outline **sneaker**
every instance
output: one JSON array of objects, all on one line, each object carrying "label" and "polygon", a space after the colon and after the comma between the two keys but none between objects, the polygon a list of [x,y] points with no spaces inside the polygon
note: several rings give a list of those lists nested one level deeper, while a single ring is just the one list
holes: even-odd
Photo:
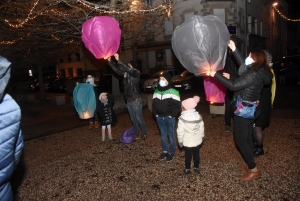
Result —
[{"label": "sneaker", "polygon": [[147,136],[145,134],[143,137],[142,135],[142,140],[145,140],[143,141],[147,140]]},{"label": "sneaker", "polygon": [[174,154],[172,154],[168,153],[167,156],[166,161],[169,162],[173,160],[174,158]]},{"label": "sneaker", "polygon": [[136,135],[135,137],[135,141],[136,140],[140,139],[139,135]]},{"label": "sneaker", "polygon": [[184,174],[187,174],[185,175],[190,174],[191,174],[191,173],[190,169],[184,169]]},{"label": "sneaker", "polygon": [[112,135],[108,135],[108,137],[110,141],[114,139],[113,138]]},{"label": "sneaker", "polygon": [[166,159],[167,155],[167,153],[162,153],[158,159],[159,160],[161,161],[162,160]]},{"label": "sneaker", "polygon": [[231,132],[231,130],[230,126],[225,126],[225,132]]},{"label": "sneaker", "polygon": [[194,166],[194,173],[195,173],[199,174],[200,172],[199,168],[195,168]]}]

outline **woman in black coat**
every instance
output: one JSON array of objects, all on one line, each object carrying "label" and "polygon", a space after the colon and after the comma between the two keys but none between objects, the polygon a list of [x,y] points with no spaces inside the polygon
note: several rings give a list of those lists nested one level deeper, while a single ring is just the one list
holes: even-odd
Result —
[{"label": "woman in black coat", "polygon": [[[261,91],[263,87],[271,82],[272,76],[266,55],[264,51],[259,49],[252,50],[249,55],[244,62],[241,55],[238,50],[237,50],[233,41],[230,41],[228,45],[232,50],[234,56],[239,65],[251,65],[251,67],[247,67],[245,72],[237,79],[233,81],[225,77],[219,72],[212,71],[210,76],[214,77],[221,83],[230,90],[234,92],[234,100],[238,97],[244,100],[253,102],[260,99]],[[258,117],[260,113],[259,104],[256,110],[254,119],[249,119],[234,115],[234,139],[236,144],[240,151],[242,156],[247,164],[245,165],[241,165],[239,168],[248,172],[239,178],[242,181],[249,181],[260,177],[261,173],[256,166],[253,153],[254,148],[252,139],[253,125],[255,121]]]},{"label": "woman in black coat", "polygon": [[[269,126],[271,117],[271,109],[275,95],[276,94],[272,94],[272,87],[277,87],[272,85],[276,85],[275,76],[273,70],[271,70],[271,71],[273,75],[273,81],[263,87],[259,101],[260,109],[260,115],[256,120],[254,124],[253,140],[254,142],[254,156],[259,156],[264,155],[263,144],[263,130]],[[269,52],[268,52],[264,50],[265,53],[268,59],[269,65],[272,66],[272,57]],[[240,68],[238,72],[239,76],[240,75],[246,71],[246,68]],[[273,93],[275,93],[275,91],[273,91]]]},{"label": "woman in black coat", "polygon": [[113,95],[105,92],[100,94],[98,103],[97,108],[96,110],[99,116],[101,121],[102,131],[102,141],[105,141],[105,131],[107,127],[108,132],[108,136],[109,140],[112,140],[113,139],[111,130],[111,126],[115,125],[116,123],[116,117],[113,108],[114,103],[114,99]]}]

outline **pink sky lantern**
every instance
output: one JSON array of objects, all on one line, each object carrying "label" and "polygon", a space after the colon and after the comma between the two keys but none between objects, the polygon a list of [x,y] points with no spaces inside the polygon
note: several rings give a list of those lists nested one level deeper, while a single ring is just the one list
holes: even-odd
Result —
[{"label": "pink sky lantern", "polygon": [[206,96],[206,100],[210,102],[217,103],[224,103],[224,101],[226,93],[226,88],[219,82],[213,77],[206,77],[205,75],[204,80],[204,87]]},{"label": "pink sky lantern", "polygon": [[120,45],[121,35],[121,30],[118,23],[114,18],[107,16],[96,16],[84,22],[82,26],[82,40],[85,46],[97,59],[106,58],[115,54],[118,50]]}]

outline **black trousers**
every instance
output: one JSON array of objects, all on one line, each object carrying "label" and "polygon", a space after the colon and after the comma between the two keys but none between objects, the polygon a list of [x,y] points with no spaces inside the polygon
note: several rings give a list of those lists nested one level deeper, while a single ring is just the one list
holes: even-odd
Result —
[{"label": "black trousers", "polygon": [[230,91],[228,91],[225,97],[225,114],[224,116],[225,126],[231,126],[231,119],[233,116],[232,110],[231,108],[231,104],[233,97],[233,93]]},{"label": "black trousers", "polygon": [[237,146],[243,158],[247,164],[249,169],[252,169],[256,167],[256,163],[255,163],[253,151],[254,151],[254,146],[252,138],[253,137],[252,132],[253,134],[253,125],[255,121],[258,117],[260,113],[260,110],[257,110],[255,115],[255,119],[247,119],[234,115],[234,139]]},{"label": "black trousers", "polygon": [[184,147],[185,151],[185,165],[186,169],[190,169],[191,165],[191,161],[193,157],[194,164],[194,168],[199,168],[200,160],[200,145],[199,145],[195,147]]}]

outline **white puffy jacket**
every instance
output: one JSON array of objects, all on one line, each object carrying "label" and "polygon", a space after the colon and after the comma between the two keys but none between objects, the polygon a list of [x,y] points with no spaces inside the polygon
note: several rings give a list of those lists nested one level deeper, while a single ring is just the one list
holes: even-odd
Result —
[{"label": "white puffy jacket", "polygon": [[178,138],[178,143],[182,143],[186,147],[195,147],[201,144],[204,136],[204,123],[201,115],[194,109],[192,110],[187,110],[182,112],[181,115],[178,120],[177,134]]}]

